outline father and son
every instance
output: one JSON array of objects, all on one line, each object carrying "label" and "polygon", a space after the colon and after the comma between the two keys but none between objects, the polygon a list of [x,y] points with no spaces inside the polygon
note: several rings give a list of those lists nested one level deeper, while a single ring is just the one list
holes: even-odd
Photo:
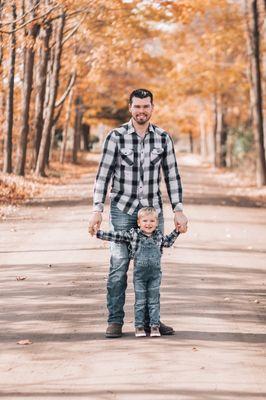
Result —
[{"label": "father and son", "polygon": [[[124,315],[125,292],[127,285],[127,275],[130,259],[134,259],[134,268],[133,277],[135,296],[135,337],[169,335],[174,334],[173,328],[161,323],[160,315],[161,252],[163,247],[171,247],[179,234],[187,231],[187,217],[183,214],[182,195],[182,188],[176,160],[173,142],[170,136],[164,130],[149,122],[153,112],[153,94],[147,89],[137,89],[132,92],[129,99],[129,110],[132,117],[129,122],[111,131],[107,136],[104,143],[102,156],[96,177],[94,188],[93,211],[89,224],[89,233],[101,239],[110,241],[110,267],[107,285],[107,306],[109,314],[106,338],[114,338],[121,337]],[[164,223],[161,192],[159,188],[161,169],[163,172],[168,194],[173,211],[175,229],[168,235],[164,235]],[[112,180],[110,196],[110,232],[105,232],[100,230],[104,205],[110,180]]]}]

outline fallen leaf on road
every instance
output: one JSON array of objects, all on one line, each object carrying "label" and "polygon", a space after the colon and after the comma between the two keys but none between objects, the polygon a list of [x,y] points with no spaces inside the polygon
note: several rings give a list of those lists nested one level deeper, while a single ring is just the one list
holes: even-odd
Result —
[{"label": "fallen leaf on road", "polygon": [[25,276],[17,276],[16,279],[18,281],[24,280],[28,278]]},{"label": "fallen leaf on road", "polygon": [[28,339],[23,339],[25,340],[21,340],[17,342],[17,344],[22,345],[29,345],[33,343],[32,341]]}]

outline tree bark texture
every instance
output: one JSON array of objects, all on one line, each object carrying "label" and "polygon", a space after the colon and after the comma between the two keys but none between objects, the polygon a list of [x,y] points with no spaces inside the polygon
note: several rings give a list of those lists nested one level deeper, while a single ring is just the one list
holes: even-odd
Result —
[{"label": "tree bark texture", "polygon": [[39,55],[37,68],[36,79],[36,88],[35,109],[34,128],[33,126],[35,136],[34,139],[34,144],[32,162],[34,169],[35,169],[37,161],[41,140],[43,124],[44,116],[45,95],[46,87],[48,65],[49,55],[50,54],[49,43],[52,31],[51,23],[48,21],[45,26],[41,30],[40,34],[41,44],[39,50]]},{"label": "tree bark texture", "polygon": [[224,120],[225,115],[225,111],[223,106],[223,102],[222,98],[217,98],[216,96],[214,106],[214,133],[213,131],[214,139],[214,162],[215,166],[219,168],[226,166],[226,154],[227,148],[226,150],[227,138],[227,131],[226,126]]},{"label": "tree bark texture", "polygon": [[73,142],[72,157],[72,161],[75,165],[76,164],[78,160],[78,151],[80,148],[80,141],[82,125],[82,117],[83,119],[82,106],[83,106],[81,97],[79,96],[78,96],[75,101],[75,114],[74,133]]},{"label": "tree bark texture", "polygon": [[66,150],[67,142],[68,131],[71,113],[71,110],[73,98],[73,93],[74,89],[72,88],[70,93],[68,101],[67,108],[65,123],[63,134],[63,139],[62,146],[60,154],[60,163],[62,164],[64,163]]},{"label": "tree bark texture", "polygon": [[[27,148],[27,144],[29,129],[29,120],[30,102],[32,90],[33,74],[34,61],[35,53],[34,47],[35,41],[39,31],[39,25],[35,23],[29,30],[28,36],[29,42],[25,45],[27,45],[25,55],[25,65],[23,86],[22,93],[21,120],[21,127],[17,151],[16,175],[24,175],[25,173],[26,156]],[[40,0],[29,1],[29,7],[33,8],[32,7],[38,4]],[[33,18],[35,15],[35,11],[31,12]]]},{"label": "tree bark texture", "polygon": [[263,109],[262,90],[261,67],[261,55],[259,21],[258,0],[251,0],[249,1],[251,21],[251,36],[250,38],[251,42],[252,76],[252,88],[254,95],[254,118],[253,122],[256,153],[256,174],[257,186],[260,187],[266,184],[266,170],[265,151],[264,142],[263,119]]},{"label": "tree bark texture", "polygon": [[49,88],[49,98],[45,114],[43,130],[42,135],[38,157],[35,171],[36,175],[45,176],[45,167],[47,152],[47,148],[49,144],[49,139],[53,122],[54,111],[57,93],[58,87],[58,80],[60,68],[61,55],[62,51],[62,45],[63,33],[65,22],[65,13],[62,13],[61,17],[57,23],[56,35],[54,54],[54,60],[52,68],[50,83]]},{"label": "tree bark texture", "polygon": [[[4,133],[4,125],[5,119],[4,121],[5,115],[5,103],[4,98],[5,100],[4,89],[4,85],[3,64],[3,55],[4,57],[3,50],[4,45],[3,40],[3,35],[0,31],[0,128]],[[4,4],[3,0],[0,0],[0,28],[2,28],[2,24],[1,23],[3,16],[3,12]],[[1,140],[0,143],[1,148],[0,149],[1,154],[2,154],[4,150],[3,149],[4,140]]]},{"label": "tree bark texture", "polygon": [[[15,32],[13,32],[10,37],[10,44],[9,61],[10,59],[9,72],[7,85],[8,91],[7,95],[6,116],[6,127],[4,141],[4,157],[3,172],[8,173],[12,173],[12,142],[13,124],[14,94],[14,83],[15,71],[16,49],[16,39]],[[15,0],[12,5],[12,16],[13,22],[11,26],[12,30],[14,30],[16,26],[15,21],[17,17]]]}]

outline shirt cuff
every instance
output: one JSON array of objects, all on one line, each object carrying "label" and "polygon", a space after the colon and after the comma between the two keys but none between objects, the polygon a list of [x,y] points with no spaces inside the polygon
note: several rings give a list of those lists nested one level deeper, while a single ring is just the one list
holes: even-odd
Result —
[{"label": "shirt cuff", "polygon": [[103,203],[96,203],[98,204],[94,204],[93,208],[93,212],[103,212],[104,207]]},{"label": "shirt cuff", "polygon": [[174,211],[174,212],[179,211],[183,211],[183,204],[181,203],[179,203],[175,206]]}]

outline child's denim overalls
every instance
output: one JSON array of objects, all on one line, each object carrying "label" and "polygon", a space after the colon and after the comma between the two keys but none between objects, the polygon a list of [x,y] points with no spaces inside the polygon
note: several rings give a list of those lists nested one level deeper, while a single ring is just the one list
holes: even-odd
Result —
[{"label": "child's denim overalls", "polygon": [[134,276],[133,278],[135,294],[135,327],[143,327],[145,319],[145,307],[147,302],[150,320],[150,326],[154,325],[159,326],[160,316],[160,294],[161,272],[161,253],[160,249],[153,239],[142,234],[140,234],[140,238],[134,260]]}]

